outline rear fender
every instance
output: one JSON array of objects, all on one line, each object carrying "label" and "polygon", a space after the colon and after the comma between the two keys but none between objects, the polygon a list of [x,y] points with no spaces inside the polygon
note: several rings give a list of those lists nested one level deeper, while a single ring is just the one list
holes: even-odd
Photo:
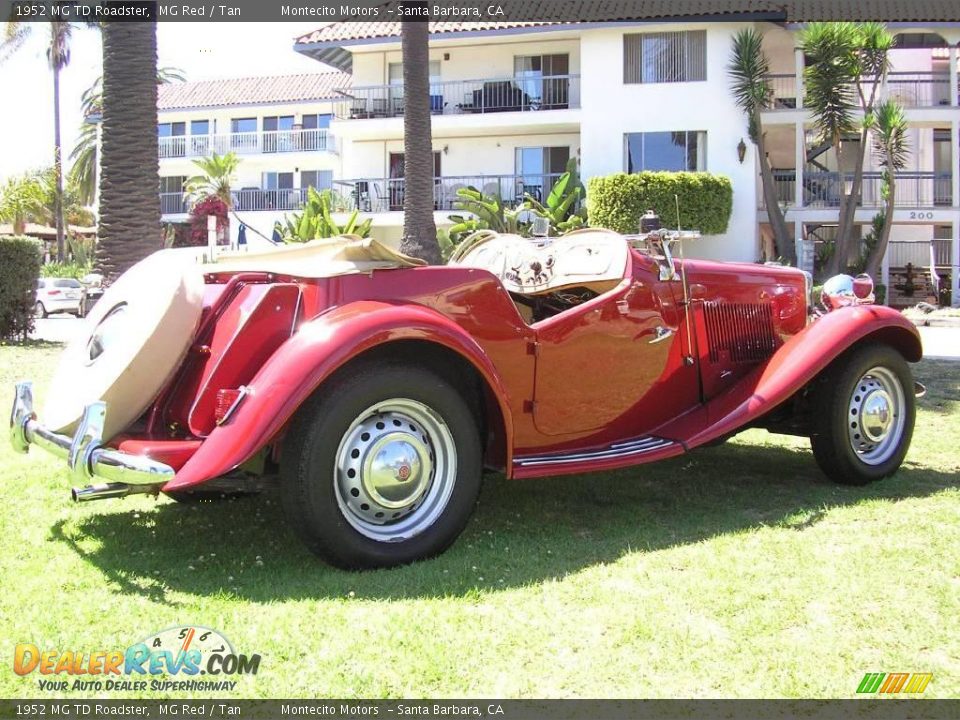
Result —
[{"label": "rear fender", "polygon": [[362,353],[384,343],[402,340],[417,340],[435,343],[459,354],[477,370],[495,396],[503,418],[509,467],[512,442],[512,420],[506,391],[495,368],[476,341],[450,319],[426,307],[415,305],[397,305],[375,301],[358,301],[331,310],[306,323],[272,355],[249,384],[247,396],[226,424],[216,427],[190,459],[162,489],[168,491],[194,486],[230,471],[243,463],[272,440],[284,427],[296,411],[331,374]]},{"label": "rear fender", "polygon": [[900,313],[884,306],[866,305],[839,309],[819,318],[787,341],[767,362],[747,375],[736,385],[707,404],[702,412],[676,423],[676,433],[691,448],[736,431],[787,401],[832,363],[837,357],[857,344],[867,342],[879,342],[895,347],[910,363],[922,359],[922,343],[916,327]]}]

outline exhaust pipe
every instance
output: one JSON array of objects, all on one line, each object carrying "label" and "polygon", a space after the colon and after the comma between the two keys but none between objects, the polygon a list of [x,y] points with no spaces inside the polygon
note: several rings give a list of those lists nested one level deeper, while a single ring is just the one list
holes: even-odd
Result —
[{"label": "exhaust pipe", "polygon": [[135,485],[123,483],[106,483],[95,485],[89,485],[82,488],[72,488],[71,493],[72,500],[77,503],[112,498],[118,498],[136,494],[157,494],[162,484],[155,484]]}]

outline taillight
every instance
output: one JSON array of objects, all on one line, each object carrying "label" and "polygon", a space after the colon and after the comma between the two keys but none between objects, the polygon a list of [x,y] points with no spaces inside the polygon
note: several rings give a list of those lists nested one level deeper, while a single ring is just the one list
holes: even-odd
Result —
[{"label": "taillight", "polygon": [[53,289],[53,290],[48,291],[48,295],[53,296],[61,294],[60,290]]},{"label": "taillight", "polygon": [[216,424],[220,425],[226,422],[239,406],[248,391],[244,385],[239,388],[228,388],[217,390],[216,400],[215,415]]}]

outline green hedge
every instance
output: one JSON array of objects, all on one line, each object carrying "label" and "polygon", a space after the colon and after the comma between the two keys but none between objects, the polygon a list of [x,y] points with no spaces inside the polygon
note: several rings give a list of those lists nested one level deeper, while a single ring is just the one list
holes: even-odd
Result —
[{"label": "green hedge", "polygon": [[39,243],[29,237],[0,237],[0,339],[25,339],[32,330],[37,280],[40,275],[41,255]]},{"label": "green hedge", "polygon": [[587,196],[588,224],[593,227],[603,227],[622,233],[638,233],[639,219],[649,208],[655,210],[665,227],[675,227],[677,219],[675,195],[679,197],[680,211],[680,224],[683,229],[698,230],[707,236],[725,233],[732,210],[733,188],[729,178],[704,172],[641,172],[634,174],[619,173],[612,175],[592,178],[589,182]]}]

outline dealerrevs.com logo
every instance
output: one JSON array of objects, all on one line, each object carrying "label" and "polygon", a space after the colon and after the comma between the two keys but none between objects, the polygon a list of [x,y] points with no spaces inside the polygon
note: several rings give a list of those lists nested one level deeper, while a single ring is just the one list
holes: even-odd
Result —
[{"label": "dealerrevs.com logo", "polygon": [[261,659],[259,654],[238,654],[223,635],[213,629],[197,626],[177,626],[148,636],[124,649],[100,650],[48,649],[29,643],[20,643],[15,647],[13,667],[15,673],[22,676],[38,674],[39,689],[44,691],[129,692],[156,690],[171,692],[182,691],[232,691],[238,683],[232,677],[257,674]]}]

